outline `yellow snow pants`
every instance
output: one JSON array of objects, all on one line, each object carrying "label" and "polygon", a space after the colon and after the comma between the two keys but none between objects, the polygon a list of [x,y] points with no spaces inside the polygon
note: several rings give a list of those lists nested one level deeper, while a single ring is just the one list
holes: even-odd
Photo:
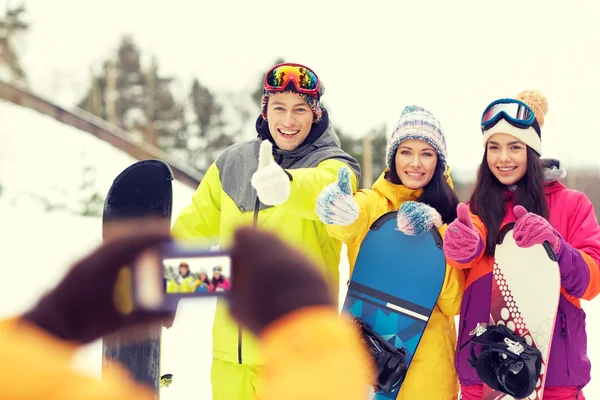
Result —
[{"label": "yellow snow pants", "polygon": [[211,379],[213,400],[255,400],[260,399],[259,392],[257,389],[258,384],[257,380],[258,371],[259,367],[254,365],[231,363],[217,358],[213,358],[211,373]]}]

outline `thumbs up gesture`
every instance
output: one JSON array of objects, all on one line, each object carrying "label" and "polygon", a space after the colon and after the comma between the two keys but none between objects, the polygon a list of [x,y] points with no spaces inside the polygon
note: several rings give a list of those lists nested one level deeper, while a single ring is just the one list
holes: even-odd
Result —
[{"label": "thumbs up gesture", "polygon": [[513,209],[516,218],[516,222],[513,231],[513,237],[517,245],[525,248],[548,241],[555,253],[558,253],[561,243],[559,236],[550,223],[544,218],[539,215],[529,212],[522,205],[516,205]]},{"label": "thumbs up gesture", "polygon": [[290,193],[290,178],[282,168],[273,160],[272,153],[272,145],[268,140],[264,140],[261,144],[259,152],[259,161],[257,170],[253,175],[251,179],[252,186],[256,189],[259,200],[266,205],[278,205],[286,201]]},{"label": "thumbs up gesture", "polygon": [[457,207],[457,219],[449,224],[445,233],[443,243],[443,249],[446,256],[460,263],[466,263],[470,261],[480,254],[483,249],[483,242],[472,222],[469,213],[467,205],[463,203],[459,203]]},{"label": "thumbs up gesture", "polygon": [[321,221],[326,224],[343,226],[348,225],[355,221],[358,217],[359,213],[359,205],[354,201],[350,179],[350,171],[346,168],[340,168],[338,175],[338,181],[332,183],[323,189],[317,198],[316,207],[316,211]]}]

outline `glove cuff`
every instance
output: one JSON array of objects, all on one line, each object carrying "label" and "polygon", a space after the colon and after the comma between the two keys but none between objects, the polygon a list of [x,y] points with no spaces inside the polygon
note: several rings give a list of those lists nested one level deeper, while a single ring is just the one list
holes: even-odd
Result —
[{"label": "glove cuff", "polygon": [[[483,240],[479,236],[476,250],[473,254],[463,259],[455,259],[455,261],[461,264],[465,264],[470,262],[479,256],[483,250]],[[464,253],[460,255],[464,257]]]}]

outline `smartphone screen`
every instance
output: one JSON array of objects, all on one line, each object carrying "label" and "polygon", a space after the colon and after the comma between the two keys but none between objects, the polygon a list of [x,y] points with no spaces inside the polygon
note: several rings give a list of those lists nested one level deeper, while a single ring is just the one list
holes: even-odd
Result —
[{"label": "smartphone screen", "polygon": [[159,245],[141,255],[136,262],[134,270],[134,297],[138,306],[147,309],[172,311],[176,310],[179,299],[199,297],[225,296],[231,287],[231,261],[228,251],[195,246],[188,242],[178,242],[174,240],[170,240]]},{"label": "smartphone screen", "polygon": [[212,256],[209,254],[191,255],[183,257],[174,257],[163,258],[162,262],[164,290],[167,294],[176,293],[184,294],[189,293],[212,293],[225,292],[230,289],[231,266],[229,257],[225,255]]}]

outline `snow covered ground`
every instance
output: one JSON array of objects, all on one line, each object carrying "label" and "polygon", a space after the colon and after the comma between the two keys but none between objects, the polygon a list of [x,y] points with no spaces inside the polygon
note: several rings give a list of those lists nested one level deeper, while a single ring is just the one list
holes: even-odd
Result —
[{"label": "snow covered ground", "polygon": [[[0,184],[5,188],[0,195],[0,242],[2,246],[2,261],[0,270],[0,318],[21,312],[32,305],[44,291],[52,287],[61,279],[72,262],[101,242],[101,220],[96,217],[79,217],[64,211],[45,211],[42,203],[31,196],[16,196],[20,192],[43,194],[56,201],[70,202],[80,194],[78,190],[84,165],[91,165],[97,169],[97,187],[100,193],[106,193],[114,177],[135,160],[88,134],[74,129],[32,111],[0,101]],[[161,399],[168,400],[184,398],[210,399],[211,330],[215,304],[214,300],[189,300],[181,303],[173,329],[163,329],[161,371],[175,374],[173,386],[161,390]],[[592,303],[585,302],[584,307],[588,314],[589,355],[593,363],[600,363],[600,347],[596,338],[600,335],[600,300]],[[74,360],[75,367],[93,376],[100,377],[101,357],[101,344],[99,340],[82,349]],[[174,182],[174,217],[187,204],[193,191],[179,182]],[[600,383],[594,380],[585,390],[588,399],[600,397]],[[344,296],[343,286],[348,276],[347,260],[343,249],[340,281],[342,286],[340,297]],[[597,376],[595,367],[591,376]]]}]

